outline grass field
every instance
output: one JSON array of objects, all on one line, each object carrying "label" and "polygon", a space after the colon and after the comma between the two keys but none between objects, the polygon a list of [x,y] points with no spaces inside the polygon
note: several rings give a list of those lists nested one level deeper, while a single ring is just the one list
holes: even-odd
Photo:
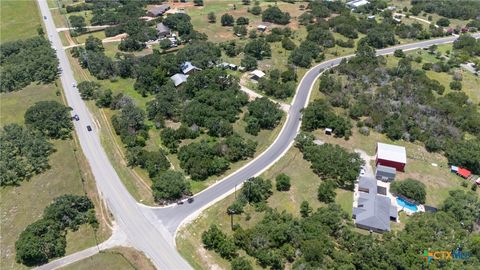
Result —
[{"label": "grass field", "polygon": [[[88,165],[75,140],[53,140],[55,151],[50,157],[49,162],[51,168],[45,172],[21,183],[19,187],[5,187],[0,189],[1,200],[0,205],[1,211],[2,243],[2,251],[0,269],[22,269],[27,268],[15,263],[15,251],[14,244],[20,234],[26,226],[40,218],[45,207],[51,203],[54,198],[64,194],[73,194],[82,195],[86,193],[94,201],[99,221],[101,225],[97,233],[98,241],[105,241],[110,233],[102,219],[102,215],[106,215],[100,209],[94,181],[90,174]],[[62,103],[62,98],[55,93],[62,90],[53,84],[47,85],[31,85],[19,91],[8,93],[1,93],[0,98],[0,126],[12,123],[23,123],[23,116],[28,107],[41,100],[55,100]],[[95,232],[90,226],[81,226],[77,232],[67,232],[67,253],[71,253],[95,244]]]},{"label": "grass field", "polygon": [[41,17],[38,11],[36,1],[34,0],[24,0],[20,1],[14,0],[0,0],[0,43],[21,39],[25,39],[37,35],[37,28],[41,26]]},{"label": "grass field", "polygon": [[138,269],[147,270],[153,270],[155,269],[151,263],[148,258],[141,253],[131,248],[123,247],[117,247],[119,248],[110,249],[97,254],[93,256],[72,264],[60,269],[65,270],[88,270],[92,269],[115,270],[134,270]]}]

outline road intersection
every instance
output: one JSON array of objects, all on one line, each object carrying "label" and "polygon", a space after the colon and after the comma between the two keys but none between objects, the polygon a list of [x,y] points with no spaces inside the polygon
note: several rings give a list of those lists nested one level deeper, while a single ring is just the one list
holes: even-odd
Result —
[{"label": "road intersection", "polygon": [[[39,269],[55,269],[96,254],[99,250],[108,248],[118,245],[126,245],[136,248],[148,256],[157,269],[192,269],[185,259],[181,257],[175,247],[175,235],[180,226],[196,217],[201,211],[232,193],[235,189],[240,187],[244,181],[265,171],[284,155],[292,145],[300,128],[301,120],[301,111],[307,104],[315,81],[324,70],[340,64],[341,60],[352,56],[346,56],[322,62],[309,70],[304,76],[298,85],[296,93],[288,112],[287,118],[280,133],[267,150],[250,162],[232,174],[205,190],[195,195],[193,203],[186,203],[182,205],[171,205],[167,207],[149,207],[139,203],[131,196],[121,181],[109,160],[101,144],[98,129],[94,124],[94,119],[75,87],[76,83],[69,61],[55,26],[46,0],[37,0],[39,5],[42,16],[47,17],[44,21],[49,39],[56,50],[60,65],[61,72],[60,77],[68,105],[81,117],[79,121],[74,122],[76,132],[84,154],[88,161],[96,181],[98,191],[108,207],[114,218],[116,223],[114,232],[111,238],[97,247],[78,252],[39,267]],[[402,45],[377,51],[378,55],[391,54],[397,49],[410,50],[427,47],[431,45],[450,43],[454,41],[456,37],[443,38]],[[95,128],[90,132],[86,128],[87,124]]]}]

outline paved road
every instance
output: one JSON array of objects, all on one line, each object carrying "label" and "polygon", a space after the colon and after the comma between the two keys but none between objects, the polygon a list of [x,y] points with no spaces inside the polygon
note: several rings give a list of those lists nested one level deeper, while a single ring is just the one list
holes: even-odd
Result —
[{"label": "paved road", "polygon": [[[292,144],[301,124],[301,109],[305,107],[309,98],[311,88],[322,70],[338,65],[342,59],[347,58],[352,56],[345,56],[320,63],[308,71],[302,79],[299,85],[295,96],[289,111],[287,119],[280,133],[272,145],[256,159],[215,185],[194,196],[194,202],[191,204],[186,204],[172,207],[151,209],[147,211],[153,211],[159,220],[162,220],[170,233],[175,234],[181,224],[194,218],[199,212],[213,203],[225,197],[233,192],[235,187],[239,188],[245,179],[259,175],[271,166],[277,160],[286,153]],[[453,42],[457,37],[447,37],[439,39],[430,40],[383,49],[377,51],[377,55],[392,54],[396,49],[409,50],[428,47],[434,44],[444,44]],[[480,34],[476,34],[477,39]]]},{"label": "paved road", "polygon": [[[155,266],[160,269],[191,269],[187,262],[179,255],[174,246],[174,237],[177,230],[182,223],[191,219],[205,208],[228,195],[250,177],[259,175],[284,155],[291,146],[300,126],[301,109],[306,106],[314,82],[322,70],[339,64],[344,57],[322,62],[307,72],[300,82],[286,121],[280,133],[275,141],[265,152],[233,174],[195,196],[194,203],[162,208],[147,207],[136,202],[125,188],[111,164],[101,144],[97,128],[89,111],[85,104],[81,99],[77,90],[72,85],[75,81],[65,50],[57,49],[57,54],[62,72],[60,77],[68,103],[80,117],[80,121],[75,122],[75,128],[83,151],[91,167],[100,194],[106,202],[116,221],[118,228],[125,236],[125,242],[143,252],[150,258]],[[52,18],[46,0],[38,0],[42,16],[48,17],[45,21],[48,36],[55,48],[63,48]],[[456,37],[448,37],[441,39],[431,40],[379,50],[377,54],[390,54],[396,49],[409,50],[437,44],[452,43]],[[71,262],[73,260],[61,259],[41,267],[44,269],[54,269]],[[90,256],[95,253],[94,249],[89,249],[72,256],[76,260]],[[85,129],[89,124],[94,128],[91,133]]]},{"label": "paved road", "polygon": [[[160,223],[152,224],[151,220],[147,218],[141,208],[125,188],[109,160],[101,144],[98,130],[86,105],[82,100],[76,88],[72,87],[75,80],[67,57],[56,29],[46,0],[38,0],[39,5],[42,16],[46,16],[45,24],[48,36],[56,50],[62,72],[60,76],[68,104],[73,108],[73,112],[80,116],[80,121],[75,122],[75,128],[83,151],[89,163],[96,180],[97,187],[101,195],[105,200],[114,217],[119,229],[124,232],[130,245],[144,252],[152,261],[155,266],[160,269],[191,269],[190,265],[176,252],[171,236]],[[87,132],[86,125],[92,125],[93,131]]]}]

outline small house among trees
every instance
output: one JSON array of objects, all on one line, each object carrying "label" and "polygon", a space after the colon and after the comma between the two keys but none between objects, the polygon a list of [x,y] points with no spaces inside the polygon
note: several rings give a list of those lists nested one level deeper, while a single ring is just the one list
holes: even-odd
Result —
[{"label": "small house among trees", "polygon": [[157,32],[159,38],[162,38],[170,36],[171,32],[170,28],[166,26],[166,25],[162,23],[158,23],[156,26]]},{"label": "small house among trees", "polygon": [[266,75],[263,71],[257,69],[253,71],[249,74],[252,75],[251,79],[256,80],[258,80],[262,78]]}]

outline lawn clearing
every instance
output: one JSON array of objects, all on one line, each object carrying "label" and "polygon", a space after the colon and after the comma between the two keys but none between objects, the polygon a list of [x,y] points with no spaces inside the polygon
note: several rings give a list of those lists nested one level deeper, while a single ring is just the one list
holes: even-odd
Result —
[{"label": "lawn clearing", "polygon": [[82,260],[62,268],[60,269],[67,270],[88,270],[92,269],[115,270],[131,270],[137,269],[154,270],[154,267],[150,261],[143,253],[139,252],[132,248],[122,247],[110,249],[101,252],[91,257]]},{"label": "lawn clearing", "polygon": [[38,10],[37,5],[35,0],[24,0],[20,1],[10,0],[0,0],[0,43],[33,37],[33,36],[37,35],[37,28],[41,26],[41,21],[42,19]]}]

